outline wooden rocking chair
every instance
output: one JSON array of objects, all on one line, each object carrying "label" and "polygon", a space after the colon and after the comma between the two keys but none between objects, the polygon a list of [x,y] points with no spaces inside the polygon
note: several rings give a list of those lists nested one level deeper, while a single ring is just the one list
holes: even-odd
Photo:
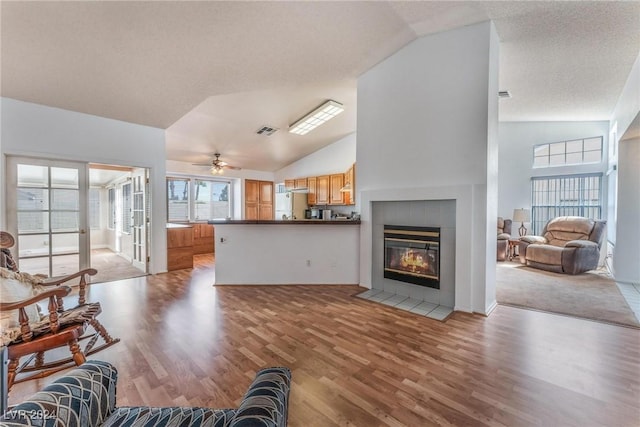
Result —
[{"label": "wooden rocking chair", "polygon": [[[0,315],[17,309],[19,325],[10,337],[5,331],[4,337],[7,350],[8,366],[7,382],[8,390],[14,384],[32,379],[44,377],[72,366],[83,364],[87,357],[120,341],[111,337],[104,327],[96,318],[101,312],[100,303],[87,303],[85,299],[87,281],[85,276],[97,274],[96,269],[86,269],[66,277],[45,279],[31,284],[42,287],[43,291],[33,297],[13,302],[0,301]],[[79,277],[79,285],[78,306],[65,310],[63,304],[63,298],[73,290],[63,284]],[[29,319],[26,308],[37,302],[48,298],[48,315],[40,319]],[[51,361],[45,361],[45,351],[68,346],[72,356]],[[3,275],[12,274],[15,281],[25,277],[34,278],[23,273],[9,273],[5,271]],[[19,360],[25,356],[29,356],[21,365]],[[86,344],[82,348],[78,342],[86,340]],[[104,342],[96,347],[99,338]],[[86,331],[89,325],[93,330]]]}]

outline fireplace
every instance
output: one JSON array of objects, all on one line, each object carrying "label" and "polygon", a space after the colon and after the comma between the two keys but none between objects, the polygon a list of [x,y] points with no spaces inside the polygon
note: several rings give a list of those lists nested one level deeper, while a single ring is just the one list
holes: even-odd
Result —
[{"label": "fireplace", "polygon": [[432,288],[440,289],[440,228],[434,227],[420,227],[384,225],[384,277],[395,280]]}]

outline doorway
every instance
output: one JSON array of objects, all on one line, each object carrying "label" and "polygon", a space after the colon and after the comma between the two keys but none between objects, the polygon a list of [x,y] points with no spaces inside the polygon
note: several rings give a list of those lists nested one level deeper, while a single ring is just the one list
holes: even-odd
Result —
[{"label": "doorway", "polygon": [[148,194],[148,169],[11,156],[7,158],[7,231],[17,237],[15,247],[11,249],[17,259],[20,270],[32,274],[43,274],[51,277],[72,274],[82,269],[90,267],[97,269],[99,274],[92,277],[92,282],[99,282],[123,279],[147,274],[149,260],[147,254],[150,218]]}]

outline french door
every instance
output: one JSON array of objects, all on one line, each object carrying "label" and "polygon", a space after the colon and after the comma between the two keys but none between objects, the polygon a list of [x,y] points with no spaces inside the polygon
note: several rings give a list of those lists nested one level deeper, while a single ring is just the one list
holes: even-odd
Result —
[{"label": "french door", "polygon": [[147,232],[149,224],[150,214],[149,216],[148,189],[149,182],[147,169],[137,168],[132,171],[132,178],[133,190],[131,231],[133,239],[133,251],[132,262],[134,266],[147,273]]},{"label": "french door", "polygon": [[87,205],[88,167],[86,163],[14,157],[7,157],[7,230],[16,236],[16,245],[12,250],[17,257],[20,270],[33,274],[40,273],[50,276],[59,276],[73,273],[89,266],[89,236],[87,225],[88,210]]}]

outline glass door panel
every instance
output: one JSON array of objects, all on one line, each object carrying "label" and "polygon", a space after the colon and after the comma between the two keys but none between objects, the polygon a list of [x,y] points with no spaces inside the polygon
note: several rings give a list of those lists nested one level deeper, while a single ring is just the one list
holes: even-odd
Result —
[{"label": "glass door panel", "polygon": [[88,265],[88,235],[85,231],[87,214],[86,175],[86,164],[38,159],[25,159],[9,157],[9,178],[7,195],[8,215],[8,227],[11,232],[17,234],[17,247],[12,249],[18,254],[18,263],[21,270],[33,274],[39,273],[54,276],[73,273]]},{"label": "glass door panel", "polygon": [[133,239],[133,254],[132,261],[134,266],[144,272],[147,272],[147,241],[148,223],[149,215],[147,211],[148,189],[148,171],[145,169],[135,169],[132,174],[133,190],[133,202],[131,207],[132,217],[131,231]]}]

